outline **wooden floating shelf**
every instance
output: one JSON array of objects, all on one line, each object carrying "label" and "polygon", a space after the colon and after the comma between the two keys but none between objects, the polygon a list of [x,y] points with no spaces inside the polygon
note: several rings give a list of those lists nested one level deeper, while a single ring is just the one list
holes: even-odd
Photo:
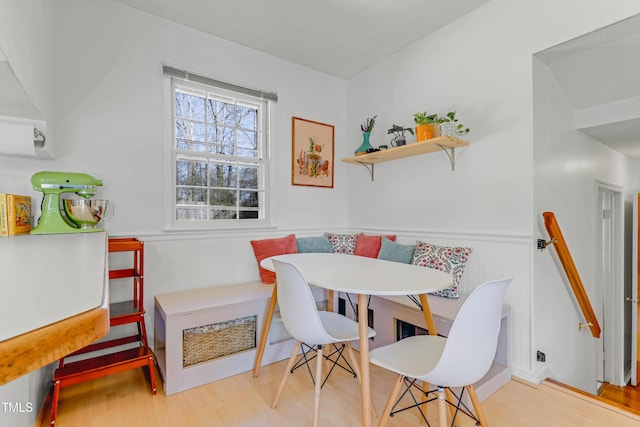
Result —
[{"label": "wooden floating shelf", "polygon": [[469,143],[454,137],[448,136],[442,136],[422,141],[410,143],[403,146],[396,147],[357,156],[342,159],[343,162],[363,165],[369,170],[373,181],[373,164],[406,158],[438,151],[444,151],[448,155],[451,162],[452,170],[455,170],[455,161],[454,152],[455,148],[463,147],[469,145]]}]

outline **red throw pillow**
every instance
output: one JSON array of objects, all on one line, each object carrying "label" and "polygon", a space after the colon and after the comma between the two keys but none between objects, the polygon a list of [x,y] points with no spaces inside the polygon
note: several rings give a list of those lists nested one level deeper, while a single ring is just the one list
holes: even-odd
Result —
[{"label": "red throw pillow", "polygon": [[264,259],[272,256],[293,253],[298,253],[297,242],[295,234],[292,234],[282,238],[278,238],[257,240],[252,240],[251,243],[259,267],[260,277],[263,283],[268,284],[273,284],[275,281],[275,272],[270,271],[265,269],[260,266],[260,262]]},{"label": "red throw pillow", "polygon": [[[354,254],[356,255],[374,258],[377,258],[381,245],[382,236],[376,235],[370,236],[362,234],[359,234],[357,238]],[[386,237],[391,240],[395,242],[396,236],[394,235],[387,235]]]}]

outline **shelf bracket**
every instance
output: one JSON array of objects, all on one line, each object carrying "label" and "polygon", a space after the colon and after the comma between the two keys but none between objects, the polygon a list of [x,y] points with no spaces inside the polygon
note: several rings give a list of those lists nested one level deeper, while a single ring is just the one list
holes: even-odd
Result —
[{"label": "shelf bracket", "polygon": [[359,162],[357,163],[363,166],[369,171],[371,178],[372,181],[374,181],[374,165],[373,163],[369,163]]},{"label": "shelf bracket", "polygon": [[455,172],[455,148],[453,147],[447,147],[443,145],[439,144],[435,144],[439,147],[446,153],[449,158],[451,166],[451,170]]}]

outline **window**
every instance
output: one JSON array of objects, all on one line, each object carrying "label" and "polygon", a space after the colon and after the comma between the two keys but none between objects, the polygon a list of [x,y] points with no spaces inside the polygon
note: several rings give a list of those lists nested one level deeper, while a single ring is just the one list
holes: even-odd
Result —
[{"label": "window", "polygon": [[172,78],[171,82],[172,108],[172,154],[171,159],[173,172],[172,221],[173,228],[212,228],[267,224],[268,114],[268,101],[258,97],[184,79]]}]

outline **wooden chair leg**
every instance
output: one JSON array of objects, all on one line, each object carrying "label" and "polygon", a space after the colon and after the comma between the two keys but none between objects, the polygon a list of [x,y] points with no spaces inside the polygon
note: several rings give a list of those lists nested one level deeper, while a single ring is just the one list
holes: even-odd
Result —
[{"label": "wooden chair leg", "polygon": [[271,322],[274,314],[277,303],[277,283],[274,283],[273,286],[272,296],[264,319],[263,328],[258,348],[256,352],[256,358],[254,363],[253,374],[253,378],[258,376],[261,363],[266,344],[269,334]]},{"label": "wooden chair leg", "polygon": [[447,427],[447,415],[446,406],[447,406],[444,389],[439,386],[437,391],[438,403],[438,409],[439,423],[440,427]]},{"label": "wooden chair leg", "polygon": [[276,408],[277,405],[285,384],[297,358],[298,353],[301,345],[301,341],[297,341],[295,345],[288,363],[284,374],[276,394],[272,403],[272,408]]},{"label": "wooden chair leg", "polygon": [[385,407],[378,423],[378,427],[384,427],[389,419],[390,415],[400,391],[400,389],[403,383],[404,377],[403,375],[398,375],[393,385],[392,389],[385,405]]},{"label": "wooden chair leg", "polygon": [[[349,358],[358,379],[359,383],[361,383],[361,377],[359,367],[359,365],[352,348],[349,342],[345,342],[345,344]],[[373,402],[371,399],[371,409],[372,415],[375,419],[378,416],[373,404]]]},{"label": "wooden chair leg", "polygon": [[475,412],[475,414],[479,421],[482,427],[488,427],[488,423],[487,421],[474,387],[473,385],[468,385],[466,387],[473,405]]},{"label": "wooden chair leg", "polygon": [[320,410],[319,412],[320,402],[320,395],[322,383],[322,376],[323,354],[323,347],[318,345],[317,352],[317,357],[315,378],[314,401],[314,409],[313,414],[314,418],[313,425],[315,427],[319,427],[319,418]]},{"label": "wooden chair leg", "polygon": [[[449,402],[456,402],[457,400],[454,395],[452,391],[448,388],[445,388],[445,395]],[[451,405],[446,405],[448,406],[454,423],[455,423],[455,419],[456,413],[455,407]]]}]

